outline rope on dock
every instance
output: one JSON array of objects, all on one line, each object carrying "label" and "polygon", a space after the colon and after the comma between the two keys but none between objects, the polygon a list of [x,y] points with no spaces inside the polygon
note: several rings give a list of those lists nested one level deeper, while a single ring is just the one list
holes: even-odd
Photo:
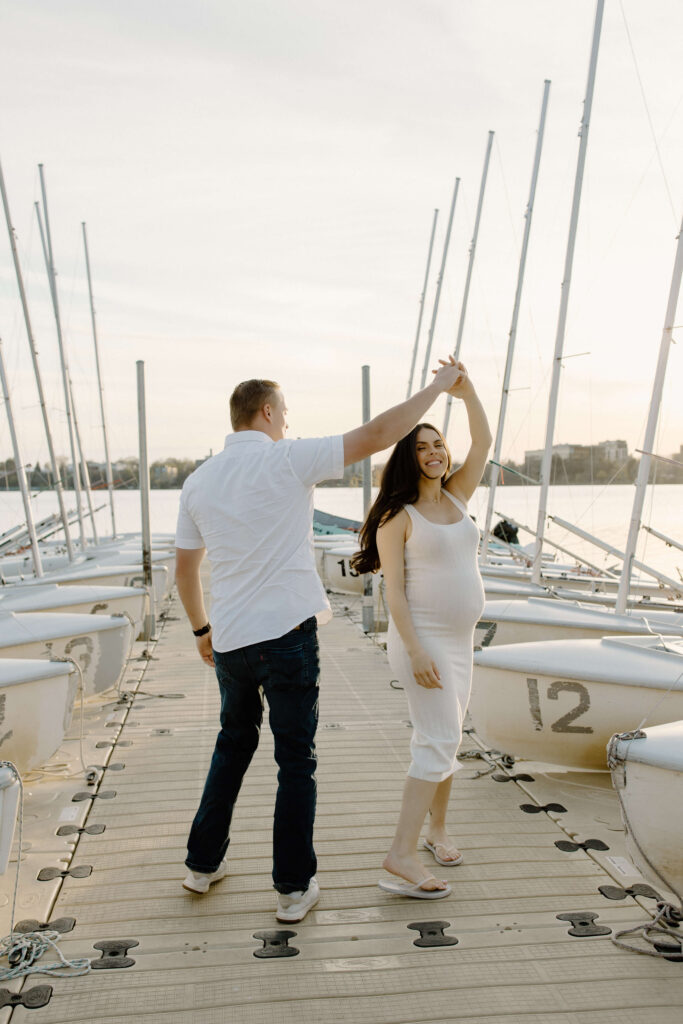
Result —
[{"label": "rope on dock", "polygon": [[[615,933],[611,938],[612,942],[617,946],[632,952],[657,958],[683,960],[683,955],[680,934],[668,927],[667,922],[674,922],[683,920],[680,910],[673,904],[662,901],[657,904],[658,909],[653,919],[642,924]],[[644,948],[621,940],[626,936],[640,937],[648,945]]]},{"label": "rope on dock", "polygon": [[[91,969],[91,960],[86,958],[66,959],[56,945],[61,935],[57,931],[48,929],[24,933],[14,932],[15,916],[23,838],[23,811],[24,797],[23,780],[14,762],[1,760],[0,765],[10,770],[19,784],[20,791],[19,808],[19,829],[16,874],[12,902],[10,933],[0,940],[0,957],[7,957],[9,967],[0,966],[0,980],[3,981],[32,974],[42,973],[57,976],[76,976],[89,973]],[[37,963],[48,949],[53,949],[60,960],[43,964]]]},{"label": "rope on dock", "polygon": [[[85,957],[68,960],[58,948],[57,943],[60,938],[60,933],[54,930],[39,931],[24,933],[11,933],[0,941],[0,955],[8,957],[9,968],[0,967],[0,981],[40,973],[60,977],[73,977],[88,974],[91,970],[91,960]],[[37,963],[48,950],[52,950],[59,959],[55,962],[45,963]]]}]

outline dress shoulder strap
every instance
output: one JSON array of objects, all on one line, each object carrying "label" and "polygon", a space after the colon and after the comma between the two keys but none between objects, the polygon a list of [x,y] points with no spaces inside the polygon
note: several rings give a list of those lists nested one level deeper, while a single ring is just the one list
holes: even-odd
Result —
[{"label": "dress shoulder strap", "polygon": [[407,504],[402,507],[408,514],[413,524],[418,522],[418,515],[413,505]]},{"label": "dress shoulder strap", "polygon": [[468,515],[467,508],[466,504],[454,496],[450,491],[443,487],[442,492],[448,496],[448,497],[463,514],[464,515]]}]

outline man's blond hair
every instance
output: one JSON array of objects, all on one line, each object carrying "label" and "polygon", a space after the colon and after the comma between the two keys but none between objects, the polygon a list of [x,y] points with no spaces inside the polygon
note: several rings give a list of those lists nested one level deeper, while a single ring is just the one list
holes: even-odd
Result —
[{"label": "man's blond hair", "polygon": [[275,392],[279,390],[279,383],[270,380],[252,379],[238,384],[230,397],[230,415],[233,431],[248,429],[257,413],[262,409],[264,405],[273,399]]}]

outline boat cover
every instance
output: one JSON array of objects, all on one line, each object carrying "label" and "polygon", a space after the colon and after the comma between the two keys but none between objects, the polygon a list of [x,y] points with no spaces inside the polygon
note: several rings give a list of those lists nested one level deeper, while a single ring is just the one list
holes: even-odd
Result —
[{"label": "boat cover", "polygon": [[126,625],[126,620],[123,616],[95,615],[78,613],[26,612],[4,611],[0,610],[0,649],[4,647],[12,647],[28,642],[48,641],[64,637],[85,635],[114,629],[119,630]]},{"label": "boat cover", "polygon": [[683,720],[650,727],[646,727],[643,731],[647,734],[644,738],[617,741],[614,749],[617,756],[623,761],[634,762],[683,773]]},{"label": "boat cover", "polygon": [[[683,637],[683,614],[664,611],[644,612],[641,608],[630,610],[621,615],[578,602],[542,599],[531,597],[525,602],[487,601],[481,618],[504,622],[522,622],[530,624],[551,624],[604,631],[605,635],[615,632],[638,634],[646,633],[652,630]],[[486,581],[485,586],[488,592],[489,586]]]},{"label": "boat cover", "polygon": [[67,675],[76,670],[71,663],[33,659],[0,658],[0,687],[4,687]]},{"label": "boat cover", "polygon": [[[567,639],[493,646],[474,653],[474,662],[476,666],[532,675],[552,676],[557,679],[609,683],[665,690],[673,686],[683,691],[683,651],[677,650],[679,638],[637,637],[617,637],[597,639]],[[633,643],[642,640],[646,643]]]}]

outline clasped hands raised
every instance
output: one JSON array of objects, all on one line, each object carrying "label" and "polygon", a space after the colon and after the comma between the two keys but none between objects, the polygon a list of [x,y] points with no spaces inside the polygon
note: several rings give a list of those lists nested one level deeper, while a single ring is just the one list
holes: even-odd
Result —
[{"label": "clasped hands raised", "polygon": [[472,392],[473,388],[472,382],[468,376],[466,368],[462,362],[457,362],[452,355],[448,357],[448,361],[439,358],[440,368],[432,371],[434,375],[434,381],[443,387],[444,391],[453,397],[460,398],[465,398],[467,394]]}]

